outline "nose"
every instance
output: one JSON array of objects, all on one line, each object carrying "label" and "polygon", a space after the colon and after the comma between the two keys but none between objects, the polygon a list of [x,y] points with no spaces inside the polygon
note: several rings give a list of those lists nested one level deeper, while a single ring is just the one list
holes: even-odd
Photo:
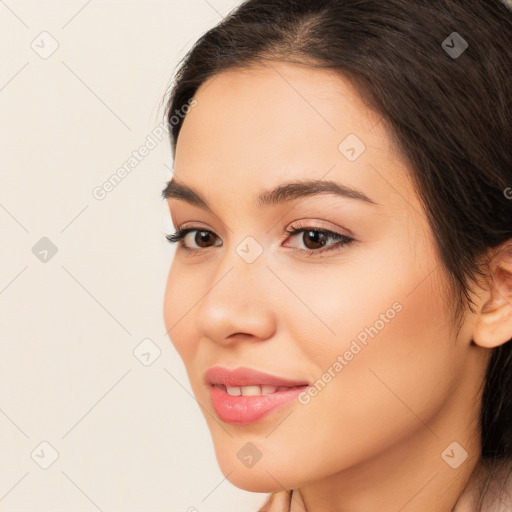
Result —
[{"label": "nose", "polygon": [[227,346],[244,340],[249,341],[262,341],[273,336],[276,326],[276,314],[273,307],[273,301],[268,299],[273,295],[271,289],[271,273],[267,267],[263,256],[251,264],[245,261],[233,250],[212,273],[212,280],[207,280],[208,284],[203,297],[196,309],[196,326],[200,334],[212,341]]}]

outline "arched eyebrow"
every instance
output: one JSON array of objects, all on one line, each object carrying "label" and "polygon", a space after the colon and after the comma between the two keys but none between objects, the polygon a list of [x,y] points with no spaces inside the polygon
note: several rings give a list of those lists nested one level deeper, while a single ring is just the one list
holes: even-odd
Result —
[{"label": "arched eyebrow", "polygon": [[[263,191],[257,196],[256,205],[260,207],[271,205],[276,205],[300,198],[322,194],[333,194],[341,197],[360,200],[373,205],[379,205],[377,203],[362,192],[358,190],[330,180],[309,180],[305,181],[283,183],[272,189]],[[191,187],[174,179],[168,182],[162,193],[163,199],[179,199],[214,213],[205,199],[195,190]]]}]

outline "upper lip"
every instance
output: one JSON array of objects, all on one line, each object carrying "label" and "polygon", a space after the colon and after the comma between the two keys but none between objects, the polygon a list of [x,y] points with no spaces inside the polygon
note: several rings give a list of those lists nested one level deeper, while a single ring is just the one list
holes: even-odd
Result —
[{"label": "upper lip", "polygon": [[292,387],[308,385],[308,381],[289,379],[251,369],[246,367],[241,367],[231,370],[220,366],[216,366],[208,369],[205,373],[206,382],[213,385],[217,384],[221,384],[228,387],[257,386],[266,385],[280,387]]}]

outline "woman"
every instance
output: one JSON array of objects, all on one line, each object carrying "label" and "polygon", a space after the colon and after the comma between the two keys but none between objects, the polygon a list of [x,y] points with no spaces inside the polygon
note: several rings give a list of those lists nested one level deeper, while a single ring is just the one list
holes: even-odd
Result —
[{"label": "woman", "polygon": [[232,484],[250,491],[271,493],[261,511],[365,512],[369,510],[417,512],[510,511],[512,507],[512,144],[512,13],[504,2],[468,0],[249,0],[202,37],[181,63],[165,107],[174,158],[174,175],[164,191],[176,231],[167,239],[178,244],[167,282],[164,313],[168,333],[186,366],[191,385],[210,429],[219,465]]}]

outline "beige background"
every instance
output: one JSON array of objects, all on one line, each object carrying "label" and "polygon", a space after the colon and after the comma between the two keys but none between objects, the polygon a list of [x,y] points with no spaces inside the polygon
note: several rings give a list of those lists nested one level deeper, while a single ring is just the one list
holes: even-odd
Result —
[{"label": "beige background", "polygon": [[[233,0],[139,1],[92,0],[38,1],[7,0],[0,3],[0,138],[1,142],[0,223],[0,511],[11,512],[130,512],[191,512],[257,510],[266,495],[248,493],[230,485],[219,470],[205,421],[191,393],[183,366],[165,333],[162,311],[163,292],[172,252],[163,235],[172,229],[160,194],[172,164],[167,139],[156,138],[162,114],[159,103],[180,57],[207,28],[217,23],[237,2]],[[92,191],[110,178],[151,135],[158,144],[146,155],[102,201],[95,198]],[[152,359],[159,347],[161,355],[148,367],[133,355],[134,348],[146,337],[154,343],[142,360]],[[58,248],[53,258],[43,244],[33,255],[32,248],[45,236]],[[46,470],[40,466],[51,462],[52,453],[45,440],[58,452],[58,458]]]}]

